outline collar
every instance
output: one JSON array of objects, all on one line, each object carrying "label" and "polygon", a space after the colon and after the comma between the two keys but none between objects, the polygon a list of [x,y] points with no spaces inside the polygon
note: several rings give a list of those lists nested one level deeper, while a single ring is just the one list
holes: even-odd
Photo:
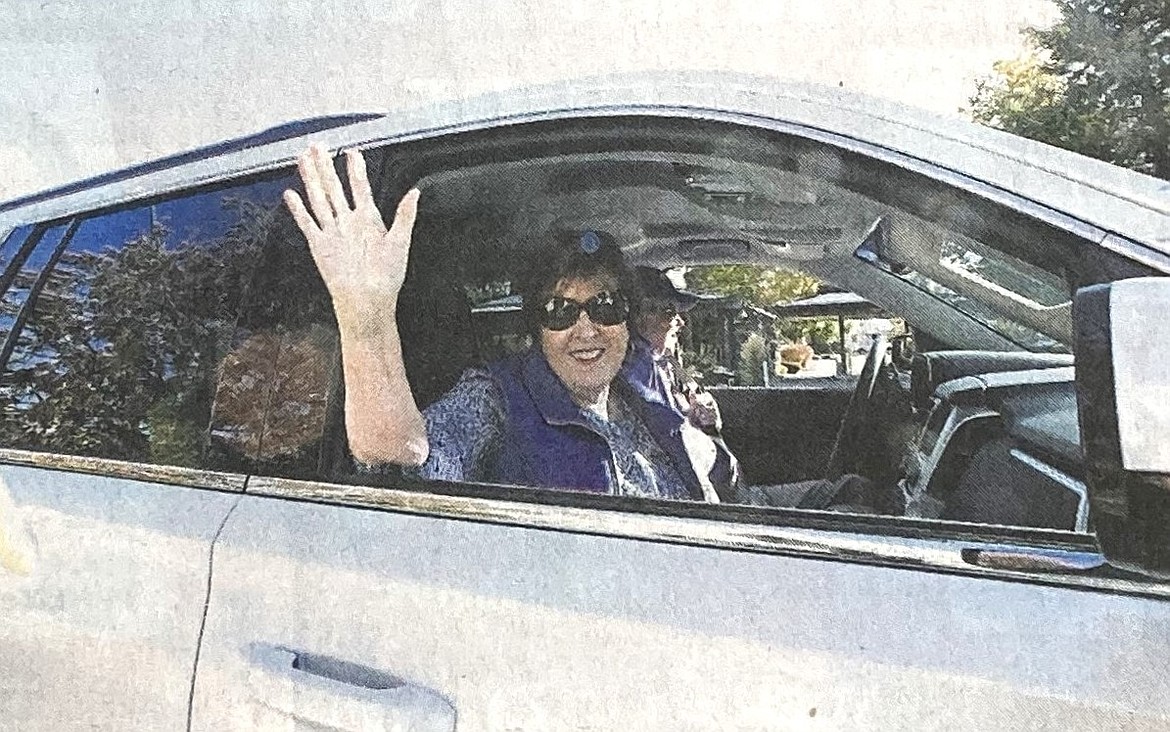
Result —
[{"label": "collar", "polygon": [[665,352],[661,355],[656,354],[653,347],[647,339],[640,334],[636,335],[632,334],[630,339],[633,346],[631,350],[632,355],[636,354],[642,357],[651,359],[654,363],[660,363],[666,356]]}]

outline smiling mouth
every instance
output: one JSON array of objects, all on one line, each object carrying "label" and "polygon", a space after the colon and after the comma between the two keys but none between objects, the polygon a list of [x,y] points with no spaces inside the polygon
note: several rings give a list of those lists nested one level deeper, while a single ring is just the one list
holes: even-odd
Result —
[{"label": "smiling mouth", "polygon": [[585,363],[593,363],[600,359],[604,352],[604,349],[599,348],[595,349],[583,349],[571,351],[570,356],[579,361]]}]

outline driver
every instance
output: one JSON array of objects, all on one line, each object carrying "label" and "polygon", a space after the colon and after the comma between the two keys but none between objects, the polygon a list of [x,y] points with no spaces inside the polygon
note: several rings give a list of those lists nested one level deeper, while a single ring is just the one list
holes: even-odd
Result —
[{"label": "driver", "polygon": [[345,152],[353,203],[348,200],[327,151],[315,145],[297,159],[308,202],[293,191],[285,191],[285,202],[302,232],[333,301],[340,334],[346,397],[344,415],[352,454],[368,467],[389,463],[412,466],[420,477],[456,481],[482,481],[658,498],[718,501],[719,492],[729,491],[733,476],[702,440],[711,441],[672,408],[642,398],[619,373],[630,346],[629,317],[637,284],[617,247],[593,232],[553,243],[536,261],[521,288],[534,345],[526,353],[467,371],[448,393],[420,413],[407,382],[396,318],[398,294],[403,283],[420,192],[412,190],[401,199],[389,229],[375,205],[361,154],[355,150]]}]

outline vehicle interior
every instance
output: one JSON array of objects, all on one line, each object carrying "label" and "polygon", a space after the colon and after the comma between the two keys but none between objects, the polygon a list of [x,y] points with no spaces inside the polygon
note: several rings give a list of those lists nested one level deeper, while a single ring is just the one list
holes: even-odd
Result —
[{"label": "vehicle interior", "polygon": [[750,485],[772,485],[859,473],[875,483],[872,510],[916,517],[1087,531],[1087,511],[1071,369],[1072,295],[1077,285],[1115,277],[1090,245],[1054,227],[891,165],[808,140],[710,124],[610,120],[559,130],[560,142],[541,129],[480,134],[381,160],[371,151],[371,164],[380,171],[381,210],[392,210],[395,197],[415,177],[422,194],[408,283],[402,302],[404,337],[407,365],[421,406],[439,397],[464,368],[482,360],[484,318],[470,318],[471,291],[485,301],[511,295],[508,285],[555,231],[599,230],[618,240],[630,263],[660,268],[732,263],[796,270],[848,290],[905,319],[914,338],[874,343],[859,378],[785,382],[773,387],[713,387],[723,413],[725,441],[739,458]]},{"label": "vehicle interior", "polygon": [[[631,264],[662,268],[733,264],[798,271],[864,298],[905,320],[910,337],[876,339],[857,378],[790,380],[766,387],[712,387],[723,414],[725,441],[741,462],[747,485],[766,487],[857,473],[873,483],[865,496],[806,495],[796,508],[849,510],[990,524],[1087,531],[1088,523],[1070,350],[1072,292],[1086,284],[1142,274],[1140,268],[1036,217],[859,152],[802,137],[695,120],[611,118],[525,125],[368,150],[366,154],[378,206],[387,213],[412,184],[423,191],[406,284],[400,299],[399,321],[407,370],[420,409],[441,396],[464,370],[496,354],[501,341],[520,348],[526,343],[519,321],[509,334],[506,318],[472,316],[473,306],[514,296],[509,287],[555,231],[604,231],[619,243]],[[337,372],[334,368],[322,472],[338,479],[347,471]],[[767,490],[755,490],[751,503],[784,506]]]}]

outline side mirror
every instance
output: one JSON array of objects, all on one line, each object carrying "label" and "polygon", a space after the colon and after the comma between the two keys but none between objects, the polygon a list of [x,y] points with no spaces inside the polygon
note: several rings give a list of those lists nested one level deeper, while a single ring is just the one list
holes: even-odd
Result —
[{"label": "side mirror", "polygon": [[1107,559],[1116,566],[1170,579],[1170,354],[1165,350],[1170,343],[1170,278],[1138,278],[1082,288],[1074,299],[1076,388],[1081,436],[1089,487],[1092,523]]}]

